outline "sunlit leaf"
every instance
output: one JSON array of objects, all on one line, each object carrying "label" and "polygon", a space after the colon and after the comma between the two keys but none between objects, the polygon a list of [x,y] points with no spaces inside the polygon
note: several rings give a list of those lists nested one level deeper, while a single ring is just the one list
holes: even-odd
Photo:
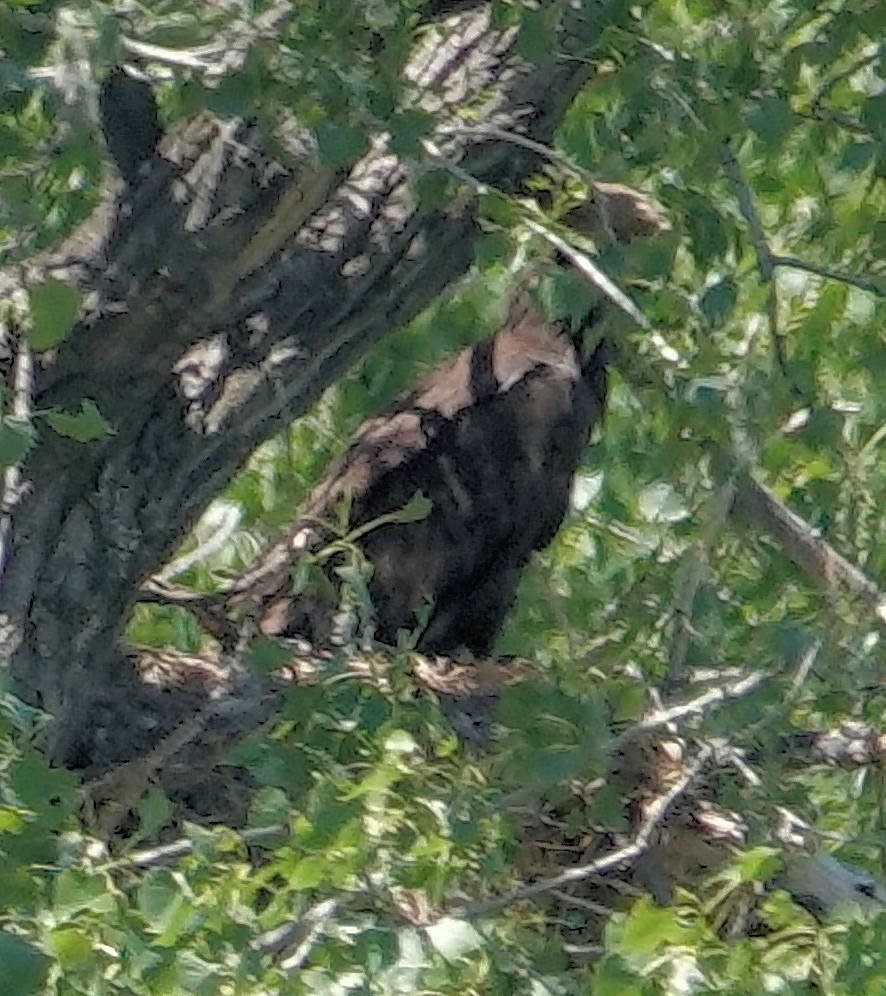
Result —
[{"label": "sunlit leaf", "polygon": [[80,297],[77,291],[70,285],[54,279],[49,279],[30,290],[30,309],[32,325],[26,334],[30,343],[36,350],[45,350],[54,348],[62,343],[68,336],[75,323],[80,303]]},{"label": "sunlit leaf", "polygon": [[94,402],[89,399],[83,399],[80,411],[74,414],[56,409],[43,412],[42,416],[45,420],[58,434],[75,440],[82,443],[87,443],[113,434],[114,429],[105,419]]}]

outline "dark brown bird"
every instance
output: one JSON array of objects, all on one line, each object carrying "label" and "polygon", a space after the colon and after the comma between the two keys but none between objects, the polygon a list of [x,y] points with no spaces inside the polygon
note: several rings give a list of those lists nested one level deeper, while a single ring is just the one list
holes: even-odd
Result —
[{"label": "dark brown bird", "polygon": [[[489,653],[514,596],[521,571],[532,553],[551,542],[566,513],[572,480],[591,431],[602,415],[606,394],[606,345],[603,341],[584,359],[581,346],[598,316],[593,310],[574,331],[545,319],[528,292],[517,293],[501,329],[491,338],[463,351],[379,416],[364,423],[343,456],[332,464],[311,494],[289,534],[233,585],[228,602],[258,604],[260,629],[268,635],[303,636],[320,645],[329,640],[335,608],[314,593],[292,594],[289,568],[302,550],[316,550],[332,537],[318,522],[334,522],[343,502],[349,502],[348,523],[352,530],[401,509],[420,491],[431,502],[429,514],[417,521],[387,523],[367,531],[358,542],[372,569],[369,591],[377,619],[376,637],[385,643],[396,643],[398,630],[414,630],[423,611],[426,617],[417,647],[426,652],[449,654],[465,649],[478,656]],[[607,186],[599,191],[600,204],[576,218],[584,230],[602,229],[621,241],[665,226],[646,200],[626,188]]]}]

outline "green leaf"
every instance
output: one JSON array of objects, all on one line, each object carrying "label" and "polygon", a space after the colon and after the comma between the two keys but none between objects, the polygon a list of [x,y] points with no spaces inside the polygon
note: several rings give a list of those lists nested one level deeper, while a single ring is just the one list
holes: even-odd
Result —
[{"label": "green leaf", "polygon": [[16,795],[26,807],[41,815],[41,821],[50,826],[58,826],[75,810],[80,800],[75,777],[67,770],[50,767],[42,756],[31,750],[25,750],[11,765],[9,771],[9,783]]},{"label": "green leaf", "polygon": [[75,323],[80,305],[80,296],[76,289],[65,283],[51,278],[30,291],[30,309],[32,325],[27,334],[27,339],[34,348],[39,351],[55,348],[67,338]]},{"label": "green leaf", "polygon": [[153,933],[162,937],[164,944],[174,944],[177,936],[177,928],[187,914],[188,903],[180,885],[170,873],[164,870],[151,870],[145,876],[137,890],[137,905],[145,920],[148,929]]},{"label": "green leaf", "polygon": [[330,878],[329,859],[315,856],[307,856],[291,866],[287,867],[287,881],[293,888],[306,890],[315,888]]},{"label": "green leaf", "polygon": [[174,807],[165,793],[158,787],[154,786],[150,788],[137,804],[137,811],[139,818],[139,835],[141,839],[154,836],[157,832],[169,823],[174,813]]},{"label": "green leaf", "polygon": [[72,969],[84,966],[95,959],[92,939],[81,931],[74,928],[58,928],[50,932],[50,943],[62,967],[66,969]]},{"label": "green leaf", "polygon": [[882,141],[886,136],[886,94],[878,94],[867,99],[862,106],[861,118],[864,124]]},{"label": "green leaf", "polygon": [[433,116],[426,112],[419,109],[414,109],[393,116],[389,121],[390,147],[392,152],[400,156],[417,156],[421,151],[419,141],[431,132],[434,122]]},{"label": "green leaf", "polygon": [[589,807],[589,816],[595,823],[599,823],[611,830],[626,832],[630,826],[626,803],[615,786],[605,785],[595,792]]},{"label": "green leaf", "polygon": [[433,503],[422,491],[416,491],[403,507],[391,514],[389,521],[393,523],[411,523],[421,521],[429,516],[433,508]]},{"label": "green leaf", "polygon": [[323,164],[335,168],[351,164],[363,154],[368,146],[368,138],[364,129],[339,122],[323,121],[315,129],[320,159]]},{"label": "green leaf", "polygon": [[474,256],[477,264],[482,270],[508,262],[514,251],[513,241],[508,234],[498,231],[481,233],[474,244]]},{"label": "green leaf", "polygon": [[594,996],[651,996],[652,991],[637,974],[630,971],[623,959],[616,955],[610,954],[598,961],[594,970],[592,992]]},{"label": "green leaf", "polygon": [[418,178],[415,187],[415,192],[418,203],[423,207],[429,209],[444,209],[453,202],[453,176],[443,169],[435,169],[431,168],[422,173]]},{"label": "green leaf", "polygon": [[113,428],[104,418],[95,403],[89,399],[84,399],[81,403],[81,409],[79,413],[73,414],[56,409],[52,409],[42,413],[43,417],[59,435],[84,443],[90,442],[114,433]]},{"label": "green leaf", "polygon": [[51,959],[22,937],[12,935],[0,929],[0,992],[0,996],[22,996],[45,991],[44,987],[51,962]]},{"label": "green leaf", "polygon": [[406,730],[399,729],[393,731],[386,737],[384,745],[386,751],[397,754],[412,754],[418,752],[418,745],[412,735]]},{"label": "green leaf", "polygon": [[100,874],[95,874],[75,868],[62,869],[56,880],[54,889],[55,911],[58,917],[66,919],[72,918],[82,911],[87,909],[97,913],[108,913],[115,909],[115,902],[106,877]]},{"label": "green leaf", "polygon": [[778,849],[760,846],[743,852],[738,856],[735,863],[744,882],[765,882],[771,880],[782,865],[781,855]]},{"label": "green leaf", "polygon": [[266,636],[259,636],[251,644],[245,659],[246,666],[260,674],[270,674],[287,664],[292,658],[292,650],[278,641]]},{"label": "green leaf", "polygon": [[523,219],[525,215],[525,208],[509,197],[496,190],[487,190],[479,196],[479,208],[481,216],[504,228],[508,228],[518,225]]},{"label": "green leaf", "polygon": [[32,421],[8,416],[0,419],[0,469],[20,463],[28,453],[34,441],[36,434]]},{"label": "green leaf", "polygon": [[686,944],[691,942],[693,931],[683,923],[677,910],[656,905],[652,899],[644,898],[635,904],[625,922],[619,948],[625,953],[650,954],[664,944]]},{"label": "green leaf", "polygon": [[703,266],[724,255],[728,248],[729,242],[724,219],[705,197],[694,193],[684,195],[683,219],[691,239],[693,252],[699,265]]},{"label": "green leaf", "polygon": [[0,833],[18,833],[24,828],[25,824],[22,814],[19,810],[8,806],[2,806],[0,809]]},{"label": "green leaf", "polygon": [[785,141],[790,131],[798,119],[788,104],[783,98],[773,95],[767,95],[761,99],[757,105],[748,116],[748,121],[754,130],[767,145],[774,147],[780,147]]},{"label": "green leaf", "polygon": [[517,40],[517,48],[521,56],[530,62],[539,64],[553,57],[556,53],[557,37],[548,12],[544,9],[534,10],[524,8],[522,12],[520,30]]},{"label": "green leaf", "polygon": [[700,307],[703,313],[711,325],[718,325],[730,316],[736,304],[738,293],[737,285],[731,277],[727,277],[708,287],[701,298]]}]

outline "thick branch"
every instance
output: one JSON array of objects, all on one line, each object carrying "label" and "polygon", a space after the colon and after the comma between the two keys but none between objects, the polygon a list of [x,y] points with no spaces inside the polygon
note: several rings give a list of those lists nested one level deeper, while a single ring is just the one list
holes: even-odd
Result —
[{"label": "thick branch", "polygon": [[814,580],[830,591],[842,591],[860,600],[870,608],[881,625],[886,623],[886,596],[872,580],[835,550],[802,519],[788,508],[767,488],[745,472],[736,479],[735,511],[767,532],[777,540],[788,557]]},{"label": "thick branch", "polygon": [[[453,190],[453,203],[442,210],[414,203],[409,165],[388,153],[383,135],[350,171],[336,173],[316,163],[308,141],[300,141],[288,172],[263,156],[256,132],[238,123],[220,124],[201,119],[160,144],[161,159],[127,199],[110,201],[66,247],[26,269],[25,284],[39,283],[48,273],[80,284],[90,311],[38,380],[36,406],[76,410],[84,397],[92,398],[116,434],[85,446],[47,433],[24,469],[34,493],[18,516],[0,610],[11,624],[4,650],[25,696],[56,714],[50,753],[56,762],[82,763],[100,748],[107,763],[127,755],[127,730],[113,730],[121,663],[115,649],[135,586],[171,552],[195,518],[259,442],[302,411],[376,339],[414,314],[469,265],[474,231],[471,197]],[[559,47],[544,66],[527,66],[512,54],[513,31],[493,26],[483,6],[433,27],[405,72],[413,87],[404,104],[432,109],[438,128],[431,138],[444,154],[484,182],[513,191],[538,164],[536,152],[505,142],[458,134],[452,128],[465,104],[492,128],[521,129],[531,141],[548,141],[563,109],[588,76],[588,48],[610,16],[607,5],[584,5],[565,19]],[[0,293],[12,293],[21,282],[15,273],[0,273]],[[176,725],[171,719],[155,728],[159,738]]]}]

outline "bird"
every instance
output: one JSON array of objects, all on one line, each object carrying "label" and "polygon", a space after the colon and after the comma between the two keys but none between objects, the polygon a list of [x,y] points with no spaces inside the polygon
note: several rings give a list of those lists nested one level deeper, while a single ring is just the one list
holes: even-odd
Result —
[{"label": "bird", "polygon": [[[610,344],[605,337],[593,342],[606,303],[594,304],[577,323],[548,320],[527,286],[516,291],[500,327],[492,336],[464,350],[359,428],[347,449],[320,477],[285,536],[229,587],[228,608],[251,604],[260,632],[271,637],[301,637],[320,646],[334,638],[336,618],[335,575],[345,556],[330,524],[343,518],[369,568],[368,593],[374,615],[374,638],[395,646],[401,631],[415,634],[414,647],[430,654],[488,656],[515,596],[520,576],[532,554],[550,544],[566,515],[573,478],[592,431],[604,416]],[[597,204],[584,205],[566,219],[590,235],[624,241],[668,227],[644,196],[622,185],[599,184],[595,190]],[[291,568],[298,558],[325,550],[325,587],[294,591]]]}]

